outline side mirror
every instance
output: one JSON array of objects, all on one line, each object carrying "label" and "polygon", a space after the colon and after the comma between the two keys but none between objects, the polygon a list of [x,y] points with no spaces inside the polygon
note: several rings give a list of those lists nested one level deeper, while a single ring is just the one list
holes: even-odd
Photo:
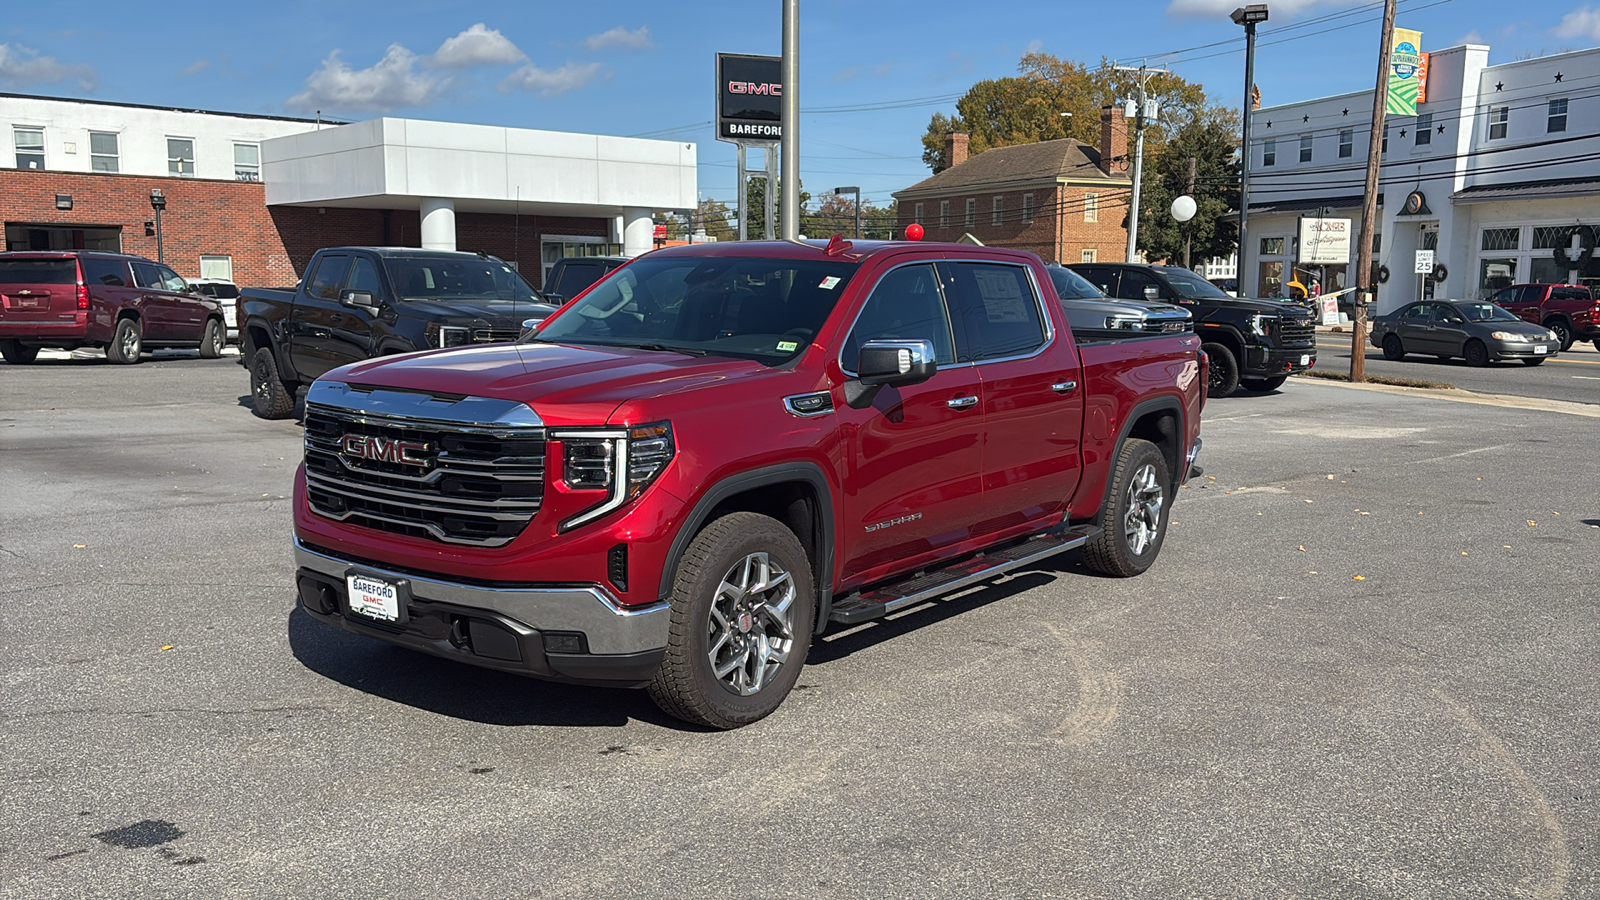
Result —
[{"label": "side mirror", "polygon": [[358,308],[374,309],[377,305],[374,295],[370,292],[357,290],[346,290],[339,295],[341,304],[349,307]]},{"label": "side mirror", "polygon": [[1160,298],[1160,288],[1154,285],[1146,285],[1143,289],[1143,293],[1145,301],[1158,301]]},{"label": "side mirror", "polygon": [[936,372],[936,354],[931,340],[870,340],[861,347],[858,368],[858,379],[863,386],[907,386],[928,381]]},{"label": "side mirror", "polygon": [[530,318],[522,321],[522,331],[517,340],[525,340],[532,337],[536,332],[543,319]]},{"label": "side mirror", "polygon": [[542,294],[544,301],[552,305],[559,306],[566,302],[566,298],[559,294],[551,293],[546,292]]}]

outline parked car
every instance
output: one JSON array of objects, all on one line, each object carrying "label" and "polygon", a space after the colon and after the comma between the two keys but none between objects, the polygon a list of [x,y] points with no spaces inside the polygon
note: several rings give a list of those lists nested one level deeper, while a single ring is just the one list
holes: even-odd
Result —
[{"label": "parked car", "polygon": [[1289,375],[1312,368],[1316,362],[1315,318],[1312,310],[1300,302],[1234,298],[1194,272],[1181,267],[1120,263],[1088,263],[1068,265],[1106,294],[1116,298],[1174,303],[1191,310],[1210,363],[1209,397],[1228,397],[1240,388],[1266,393],[1282,386]]},{"label": "parked car", "polygon": [[1193,331],[1192,316],[1188,310],[1172,304],[1109,298],[1082,276],[1058,264],[1050,264],[1047,271],[1076,337],[1123,338],[1139,334]]},{"label": "parked car", "polygon": [[577,296],[611,271],[629,262],[629,258],[617,256],[599,256],[595,257],[564,257],[555,262],[547,276],[541,292],[549,302],[558,305]]},{"label": "parked car", "polygon": [[1374,347],[1381,347],[1387,360],[1401,360],[1409,353],[1430,354],[1443,359],[1463,357],[1470,366],[1482,366],[1497,360],[1518,359],[1528,366],[1538,366],[1562,350],[1558,335],[1550,329],[1524,321],[1491,301],[1433,300],[1413,303],[1373,320],[1370,340]]},{"label": "parked car", "polygon": [[1236,297],[1239,296],[1239,286],[1237,278],[1213,278],[1208,280],[1215,286],[1230,296]]},{"label": "parked car", "polygon": [[[354,363],[319,377],[306,396],[304,458],[294,486],[294,548],[299,604],[311,618],[362,635],[470,664],[558,680],[644,687],[667,714],[714,728],[737,728],[774,712],[798,680],[814,635],[832,625],[851,627],[981,583],[1079,546],[1086,567],[1119,578],[1139,575],[1157,561],[1174,499],[1197,455],[1205,376],[1194,333],[1151,334],[1134,340],[1076,341],[1036,255],[961,244],[823,241],[695,244],[658,250],[616,270],[518,344],[475,347]],[[949,660],[921,660],[931,678]]]},{"label": "parked car", "polygon": [[1512,312],[1525,321],[1542,325],[1556,333],[1561,343],[1561,350],[1568,350],[1576,340],[1592,340],[1600,350],[1600,300],[1593,296],[1588,288],[1580,286],[1543,284],[1521,284],[1504,288],[1490,297],[1490,301]]},{"label": "parked car", "polygon": [[202,358],[219,357],[225,340],[224,311],[215,299],[196,293],[169,267],[142,257],[94,251],[19,251],[0,253],[0,353],[9,365],[32,364],[41,348],[67,349],[102,348],[110,361],[123,364],[139,363],[143,350],[161,348],[198,348]]},{"label": "parked car", "polygon": [[231,342],[236,342],[238,335],[236,316],[236,301],[239,295],[239,288],[231,281],[216,279],[198,279],[187,282],[195,292],[217,299],[222,308],[227,331],[227,339]]},{"label": "parked car", "polygon": [[249,368],[255,413],[264,418],[284,418],[292,414],[298,387],[341,365],[359,360],[426,349],[511,341],[555,310],[509,264],[485,254],[400,248],[338,247],[318,250],[306,267],[306,276],[295,289],[244,289],[240,295],[241,363]]}]

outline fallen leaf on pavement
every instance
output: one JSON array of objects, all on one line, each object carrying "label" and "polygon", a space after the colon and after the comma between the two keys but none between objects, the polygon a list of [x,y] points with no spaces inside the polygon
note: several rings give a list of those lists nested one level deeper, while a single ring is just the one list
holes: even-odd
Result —
[{"label": "fallen leaf on pavement", "polygon": [[1306,552],[1306,549],[1304,545],[1299,545],[1297,549],[1301,552]]},{"label": "fallen leaf on pavement", "polygon": [[1314,503],[1315,502],[1311,499],[1304,499],[1304,502],[1308,504]]},{"label": "fallen leaf on pavement", "polygon": [[1536,527],[1536,522],[1533,520],[1527,520],[1527,527]]},{"label": "fallen leaf on pavement", "polygon": [[1362,581],[1366,580],[1365,576],[1358,575],[1353,576],[1353,580],[1358,581]]},{"label": "fallen leaf on pavement", "polygon": [[72,546],[76,549],[85,549],[87,544],[75,544]]},{"label": "fallen leaf on pavement", "polygon": [[160,647],[160,651],[168,651],[174,648],[174,645],[164,645]]}]

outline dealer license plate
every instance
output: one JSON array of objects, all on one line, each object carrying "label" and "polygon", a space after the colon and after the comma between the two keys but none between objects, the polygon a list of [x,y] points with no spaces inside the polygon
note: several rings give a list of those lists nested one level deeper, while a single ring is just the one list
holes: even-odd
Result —
[{"label": "dealer license plate", "polygon": [[1533,351],[1534,355],[1543,355],[1547,354],[1549,348],[1545,345],[1533,345]]},{"label": "dealer license plate", "polygon": [[1300,358],[1300,364],[1303,366],[1308,366],[1311,362],[1311,358],[1309,354],[1303,354]]},{"label": "dealer license plate", "polygon": [[353,574],[347,576],[347,590],[350,611],[355,614],[381,621],[394,622],[399,620],[400,610],[398,585],[370,576]]}]

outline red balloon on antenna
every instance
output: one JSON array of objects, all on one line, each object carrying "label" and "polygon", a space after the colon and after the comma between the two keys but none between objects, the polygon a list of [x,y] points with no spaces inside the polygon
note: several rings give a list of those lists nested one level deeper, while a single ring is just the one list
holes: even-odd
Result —
[{"label": "red balloon on antenna", "polygon": [[907,240],[912,241],[920,241],[924,235],[924,227],[917,223],[911,223],[906,228],[904,233]]}]

